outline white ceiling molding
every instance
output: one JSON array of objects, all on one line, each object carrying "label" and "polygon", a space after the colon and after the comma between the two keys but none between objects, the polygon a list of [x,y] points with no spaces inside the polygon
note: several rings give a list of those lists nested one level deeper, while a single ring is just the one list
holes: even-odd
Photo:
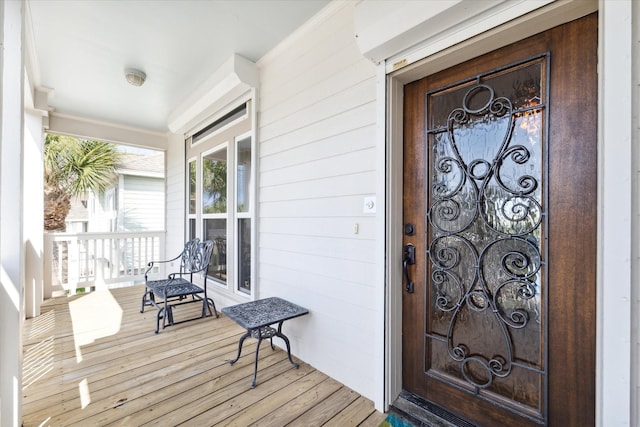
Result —
[{"label": "white ceiling molding", "polygon": [[53,109],[49,107],[48,100],[52,92],[50,89],[41,87],[36,88],[32,90],[32,85],[30,81],[28,73],[25,68],[24,76],[25,74],[24,93],[24,104],[25,112],[29,112],[31,114],[42,116],[42,129],[49,130],[49,114]]},{"label": "white ceiling molding", "polygon": [[256,64],[238,55],[234,54],[188,97],[169,115],[168,122],[169,130],[174,133],[184,132],[218,111],[245,93],[253,88],[257,88],[259,83],[259,74]]},{"label": "white ceiling molding", "polygon": [[[377,64],[393,57],[408,49],[420,45],[424,54],[431,54],[482,33],[503,23],[553,2],[555,0],[448,0],[421,2],[406,0],[363,0],[356,6],[354,26],[358,45],[363,55]],[[412,62],[405,57],[389,62],[390,72],[407,65]],[[426,53],[423,46],[429,46]]]},{"label": "white ceiling molding", "polygon": [[23,2],[24,8],[24,17],[23,21],[24,25],[24,56],[25,68],[31,84],[33,88],[41,85],[39,72],[39,68],[34,41],[33,31],[30,7],[30,2]]},{"label": "white ceiling molding", "polygon": [[53,95],[54,92],[53,89],[40,86],[35,88],[33,92],[34,92],[34,108],[41,111],[45,112],[49,112],[54,110],[49,106],[49,100]]},{"label": "white ceiling molding", "polygon": [[136,128],[104,122],[53,112],[49,114],[49,132],[77,137],[81,138],[94,139],[121,144],[151,149],[166,150],[168,138],[166,134],[157,132],[143,130]]}]

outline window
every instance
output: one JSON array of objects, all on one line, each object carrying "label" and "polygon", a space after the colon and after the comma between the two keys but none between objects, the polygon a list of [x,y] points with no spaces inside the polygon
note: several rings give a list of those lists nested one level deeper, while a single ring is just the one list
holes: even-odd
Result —
[{"label": "window", "polygon": [[196,237],[196,225],[197,213],[196,205],[197,201],[196,197],[197,171],[197,161],[194,159],[188,162],[188,190],[187,194],[189,198],[188,203],[187,217],[188,223],[188,231],[187,235],[189,240],[190,240]]},{"label": "window", "polygon": [[237,233],[238,251],[237,255],[238,263],[238,288],[240,291],[250,293],[251,289],[251,217],[250,213],[251,203],[251,184],[252,180],[251,141],[251,137],[246,137],[236,142],[236,183]]},{"label": "window", "polygon": [[235,108],[193,133],[186,141],[187,160],[186,171],[187,176],[186,201],[187,212],[186,219],[186,230],[189,238],[198,238],[214,241],[214,249],[208,273],[221,292],[230,292],[248,295],[252,294],[252,258],[254,194],[253,178],[255,175],[253,157],[254,153],[249,102]]},{"label": "window", "polygon": [[228,151],[226,146],[214,150],[213,152],[202,155],[201,181],[202,185],[202,205],[201,209],[203,221],[203,240],[212,240],[214,244],[214,249],[209,270],[209,274],[224,283],[227,279],[226,257],[227,249],[227,198],[228,187],[227,172],[227,163]]}]

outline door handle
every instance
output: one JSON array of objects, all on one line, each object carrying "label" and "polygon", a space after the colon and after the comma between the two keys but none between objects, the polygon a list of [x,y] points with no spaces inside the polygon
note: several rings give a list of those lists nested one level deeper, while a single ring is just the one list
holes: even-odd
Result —
[{"label": "door handle", "polygon": [[411,281],[408,269],[409,265],[415,265],[415,246],[411,243],[404,245],[403,250],[403,271],[405,279],[405,288],[408,293],[414,293],[414,285],[413,281]]}]

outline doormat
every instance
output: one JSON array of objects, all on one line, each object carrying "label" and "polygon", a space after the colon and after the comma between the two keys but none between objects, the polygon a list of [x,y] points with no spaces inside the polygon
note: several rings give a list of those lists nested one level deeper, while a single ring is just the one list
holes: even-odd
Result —
[{"label": "doormat", "polygon": [[415,427],[414,425],[403,419],[394,414],[390,413],[385,420],[381,423],[379,427]]}]

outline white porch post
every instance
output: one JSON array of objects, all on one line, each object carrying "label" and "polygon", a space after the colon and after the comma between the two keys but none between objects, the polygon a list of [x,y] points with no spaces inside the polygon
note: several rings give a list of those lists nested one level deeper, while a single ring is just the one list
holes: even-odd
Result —
[{"label": "white porch post", "polygon": [[0,426],[19,426],[21,422],[21,336],[23,313],[23,285],[24,255],[22,229],[22,160],[23,120],[23,67],[22,44],[22,16],[24,4],[21,0],[0,1],[0,40],[2,44],[0,55],[0,82],[2,90],[2,101],[0,113],[0,362]]},{"label": "white porch post", "polygon": [[32,110],[24,113],[24,136],[23,151],[24,163],[23,194],[29,195],[24,200],[24,204],[22,224],[25,247],[24,261],[25,265],[24,274],[24,313],[27,318],[35,317],[40,315],[40,307],[44,299],[43,278],[43,256],[44,242],[43,209],[44,199],[36,195],[43,194],[43,137],[42,114]]},{"label": "white porch post", "polygon": [[631,423],[631,390],[632,386],[631,341],[631,301],[633,284],[631,280],[631,203],[634,196],[632,192],[633,115],[634,107],[633,98],[632,11],[633,5],[631,0],[617,1],[601,1],[599,5],[600,50],[599,55],[600,97],[599,214],[599,237],[598,310],[597,425],[605,427],[635,425]]}]

